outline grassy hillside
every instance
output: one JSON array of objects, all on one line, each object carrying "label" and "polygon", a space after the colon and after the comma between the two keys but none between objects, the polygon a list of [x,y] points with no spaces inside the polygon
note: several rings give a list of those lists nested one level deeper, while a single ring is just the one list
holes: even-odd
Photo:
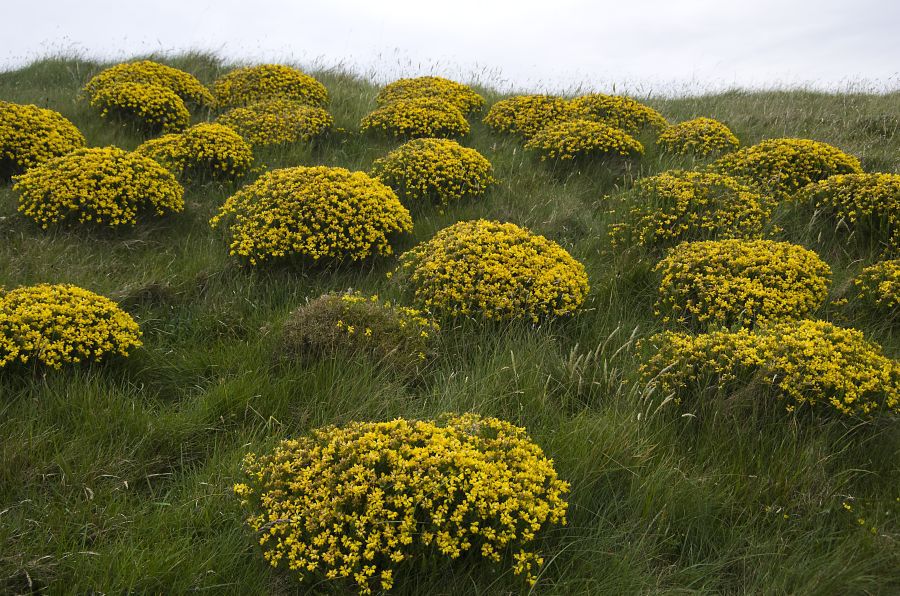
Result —
[{"label": "grassy hillside", "polygon": [[[441,209],[424,206],[413,211],[416,232],[398,248],[402,251],[455,221],[480,217],[510,221],[555,239],[586,265],[592,288],[585,309],[571,319],[537,327],[445,320],[440,354],[421,383],[409,384],[364,362],[323,361],[276,367],[273,331],[289,311],[326,291],[352,288],[397,297],[385,274],[395,265],[391,258],[315,269],[286,266],[246,267],[227,255],[226,236],[207,222],[234,188],[216,184],[188,187],[185,213],[115,232],[62,229],[43,230],[19,215],[9,183],[0,187],[0,286],[70,282],[116,299],[142,326],[145,346],[126,360],[56,372],[39,370],[0,374],[0,592],[89,593],[304,593],[293,579],[264,563],[232,492],[243,454],[326,424],[472,411],[524,425],[571,485],[569,524],[542,537],[546,563],[534,594],[721,593],[891,594],[900,591],[900,430],[895,419],[859,423],[803,412],[759,412],[742,401],[695,409],[657,408],[637,375],[641,357],[635,341],[662,329],[653,312],[656,281],[647,255],[611,251],[606,230],[630,205],[618,198],[637,178],[694,162],[657,154],[650,142],[647,155],[632,166],[565,168],[539,162],[514,139],[495,135],[474,118],[467,144],[489,157],[501,182],[484,198]],[[674,122],[703,114],[726,122],[745,145],[770,137],[795,136],[826,141],[858,156],[867,171],[900,172],[900,95],[833,95],[803,91],[735,93],[647,102]],[[79,89],[103,64],[54,58],[0,75],[0,99],[54,108],[73,121],[93,144],[134,148],[142,138],[101,118],[77,97]],[[360,118],[374,106],[375,86],[339,72],[312,73],[329,88],[338,133],[314,146],[260,152],[257,157],[270,168],[301,164],[324,164],[364,170],[397,144],[355,134]],[[439,559],[406,569],[396,580],[396,594],[503,594],[524,592],[520,579],[464,559],[451,563]],[[777,212],[782,237],[815,249],[834,269],[833,299],[845,295],[849,279],[875,258],[865,247],[809,228],[799,213]],[[900,339],[886,323],[827,305],[817,315],[861,328],[897,359]],[[167,60],[210,83],[225,66],[201,54]],[[480,89],[490,104],[500,97],[489,89]],[[315,593],[338,593],[325,583]]]}]

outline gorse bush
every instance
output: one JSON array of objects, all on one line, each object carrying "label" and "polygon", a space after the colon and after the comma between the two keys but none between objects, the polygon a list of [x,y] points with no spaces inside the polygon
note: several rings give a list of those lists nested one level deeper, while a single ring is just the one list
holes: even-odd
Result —
[{"label": "gorse bush", "polygon": [[413,290],[415,303],[424,309],[435,310],[454,316],[478,315],[495,320],[528,319],[538,323],[541,319],[573,313],[584,301],[589,288],[584,267],[559,245],[514,224],[482,220],[459,222],[441,230],[432,238],[401,255],[396,279]]},{"label": "gorse bush", "polygon": [[757,330],[718,331],[699,335],[665,332],[648,339],[654,353],[641,368],[645,381],[654,384],[662,396],[674,395],[679,402],[708,388],[730,393],[750,387],[774,387],[779,398],[786,400],[789,412],[800,406],[809,406],[818,411],[835,411],[843,415],[864,416],[880,411],[900,413],[900,363],[885,357],[880,346],[867,340],[859,330],[841,328],[825,321],[801,320],[781,323]]},{"label": "gorse bush", "polygon": [[326,133],[333,125],[333,118],[325,109],[286,99],[276,99],[258,102],[242,107],[237,107],[218,117],[215,122],[231,127],[253,146],[264,146],[309,141]]},{"label": "gorse bush", "polygon": [[247,524],[257,533],[267,562],[293,571],[306,583],[347,578],[361,595],[392,588],[399,566],[411,566],[432,552],[453,559],[468,555],[499,564],[510,554],[512,571],[534,584],[543,559],[533,545],[539,533],[551,524],[565,524],[567,483],[560,480],[551,462],[521,428],[497,419],[467,414],[446,416],[435,421],[353,422],[345,426],[316,429],[308,436],[281,442],[269,455],[247,454],[243,463],[247,481],[233,488],[248,512]]},{"label": "gorse bush", "polygon": [[858,173],[862,171],[858,159],[826,143],[805,139],[782,138],[767,140],[723,156],[711,165],[712,170],[731,175],[779,199],[786,198],[807,185],[837,174]]},{"label": "gorse bush", "polygon": [[726,125],[714,119],[705,117],[701,117],[676,124],[667,128],[661,132],[657,140],[657,144],[666,151],[677,154],[702,156],[736,150],[740,144],[739,140]]},{"label": "gorse bush", "polygon": [[171,172],[151,158],[114,147],[79,149],[31,169],[17,177],[13,189],[19,193],[19,211],[45,228],[52,224],[75,221],[79,223],[113,227],[135,224],[138,213],[152,211],[160,215],[182,211],[184,207],[184,191]]},{"label": "gorse bush", "polygon": [[520,133],[527,139],[549,124],[563,121],[573,117],[572,109],[568,101],[558,96],[542,95],[520,95],[501,100],[492,105],[482,122],[497,132],[504,133]]},{"label": "gorse bush", "polygon": [[136,149],[136,153],[150,157],[171,171],[177,176],[190,179],[210,177],[238,178],[248,174],[253,163],[252,148],[242,137],[231,128],[216,123],[200,123],[179,134],[171,134],[147,141]]},{"label": "gorse bush", "polygon": [[400,198],[413,202],[436,202],[444,205],[468,196],[474,197],[483,195],[494,182],[492,165],[483,155],[474,149],[467,148],[452,140],[424,138],[409,141],[383,158],[376,160],[372,168],[372,175],[392,188]]},{"label": "gorse bush", "polygon": [[742,238],[752,239],[762,237],[764,227],[770,215],[770,208],[764,198],[729,176],[706,172],[674,170],[638,180],[634,192],[628,193],[632,207],[625,221],[611,226],[610,235],[613,247],[621,247],[635,244],[654,250],[670,247],[684,241]]},{"label": "gorse bush", "polygon": [[422,98],[434,98],[452,104],[465,114],[482,107],[484,103],[484,99],[468,86],[445,78],[432,76],[423,76],[423,77],[399,79],[387,85],[381,89],[376,98],[377,104],[382,105],[399,100]]},{"label": "gorse bush", "polygon": [[536,151],[543,159],[572,160],[576,158],[583,158],[607,156],[619,156],[628,157],[643,154],[643,145],[624,131],[601,122],[577,119],[549,124],[536,133],[526,142],[525,147]]},{"label": "gorse bush", "polygon": [[172,90],[159,85],[127,82],[100,88],[91,98],[91,106],[99,109],[102,117],[114,117],[134,124],[145,131],[153,132],[164,131],[168,132],[182,130],[190,124],[190,114],[183,100]]},{"label": "gorse bush", "polygon": [[0,367],[17,361],[23,363],[33,361],[58,370],[63,365],[99,360],[110,355],[127,356],[131,349],[141,346],[139,327],[130,316],[109,299],[72,285],[41,285],[18,288],[7,293],[0,292]]},{"label": "gorse bush", "polygon": [[194,76],[181,70],[162,64],[151,61],[145,60],[118,64],[104,70],[89,80],[83,90],[91,100],[112,87],[122,83],[137,83],[147,85],[161,86],[173,92],[185,102],[199,106],[211,106],[214,101],[210,91]]},{"label": "gorse bush", "polygon": [[224,220],[228,220],[231,239],[230,254],[244,257],[252,264],[275,258],[297,256],[312,259],[339,259],[360,260],[372,255],[392,255],[391,235],[412,231],[412,217],[390,188],[362,172],[352,172],[343,168],[319,166],[309,168],[301,166],[270,171],[229,198],[211,222],[214,227]]},{"label": "gorse bush", "polygon": [[668,125],[666,119],[654,109],[628,97],[599,94],[590,94],[574,98],[570,103],[570,109],[574,117],[602,121],[609,125],[623,130],[634,135],[645,127],[658,131],[665,129]]},{"label": "gorse bush", "polygon": [[463,113],[454,105],[440,99],[425,97],[424,98],[398,99],[377,108],[364,117],[360,124],[360,131],[373,131],[397,138],[443,137],[448,138],[469,135],[470,127]]},{"label": "gorse bush", "polygon": [[865,305],[878,315],[891,319],[900,318],[900,258],[876,263],[863,269],[854,281],[858,299]]},{"label": "gorse bush", "polygon": [[795,244],[765,240],[731,240],[685,242],[673,248],[654,270],[662,275],[656,309],[666,320],[693,326],[726,327],[737,325],[748,327],[782,320],[806,317],[820,306],[827,296],[831,272],[830,267],[813,252]]},{"label": "gorse bush", "polygon": [[13,174],[21,173],[27,169],[84,146],[85,138],[71,122],[57,112],[32,105],[21,105],[0,100],[0,181]]},{"label": "gorse bush", "polygon": [[223,108],[246,105],[266,100],[279,99],[291,100],[317,107],[324,107],[329,102],[328,92],[324,85],[310,75],[289,66],[273,64],[272,63],[235,69],[215,81],[213,90],[218,106]]}]

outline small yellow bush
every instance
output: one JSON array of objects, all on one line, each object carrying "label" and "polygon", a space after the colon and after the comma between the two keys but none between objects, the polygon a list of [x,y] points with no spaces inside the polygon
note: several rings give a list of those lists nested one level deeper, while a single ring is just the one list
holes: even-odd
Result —
[{"label": "small yellow bush", "polygon": [[138,212],[151,210],[160,215],[183,210],[183,189],[172,174],[153,159],[114,147],[79,149],[29,170],[16,178],[14,188],[19,194],[19,211],[45,228],[52,224],[75,220],[79,222],[114,227],[135,224]]},{"label": "small yellow bush", "polygon": [[32,105],[23,105],[0,101],[0,179],[21,172],[55,157],[58,157],[85,145],[85,138],[71,122],[57,112]]},{"label": "small yellow bush", "polygon": [[614,155],[628,157],[643,154],[643,145],[624,131],[601,122],[576,119],[549,124],[533,135],[525,144],[526,149],[536,150],[543,159],[572,160],[576,158],[601,157]]},{"label": "small yellow bush", "polygon": [[897,318],[900,314],[900,258],[876,263],[863,269],[854,281],[858,298],[875,312],[889,319]]},{"label": "small yellow bush", "polygon": [[468,86],[445,78],[432,76],[400,79],[389,84],[382,88],[376,98],[377,104],[382,105],[401,99],[434,98],[452,104],[465,114],[482,107],[484,103],[484,99]]},{"label": "small yellow bush", "polygon": [[145,60],[118,64],[102,71],[91,79],[84,87],[84,91],[92,101],[101,91],[122,83],[136,83],[159,86],[169,89],[181,98],[184,102],[200,106],[211,106],[214,101],[210,92],[197,78],[188,73],[172,67],[151,61]]},{"label": "small yellow bush", "polygon": [[470,127],[463,113],[455,105],[439,99],[426,97],[424,98],[400,99],[386,104],[377,108],[363,118],[360,124],[360,131],[377,131],[398,138],[444,137],[448,138],[469,135]]},{"label": "small yellow bush", "polygon": [[293,571],[306,583],[347,578],[361,595],[392,588],[400,564],[412,565],[435,552],[453,560],[467,554],[500,564],[510,552],[513,572],[533,584],[544,559],[535,551],[535,539],[549,524],[565,524],[567,483],[558,479],[553,463],[527,435],[524,429],[497,419],[467,414],[447,415],[435,421],[352,422],[344,426],[316,429],[308,436],[281,442],[269,455],[247,454],[242,465],[247,480],[233,488],[249,515],[246,522],[257,533],[267,561],[274,567],[283,566]]},{"label": "small yellow bush", "polygon": [[264,146],[309,141],[324,134],[333,126],[333,118],[325,109],[304,104],[293,100],[277,99],[263,101],[232,109],[215,120],[219,123],[228,126],[235,130],[248,142],[254,146]]},{"label": "small yellow bush", "polygon": [[299,70],[285,65],[265,64],[235,69],[221,77],[214,83],[213,90],[218,106],[223,107],[241,106],[267,100],[278,99],[291,100],[317,107],[322,107],[328,104],[328,92],[324,85],[314,78]]},{"label": "small yellow bush", "polygon": [[630,134],[634,134],[647,127],[660,132],[669,125],[664,117],[654,109],[628,97],[602,94],[590,94],[574,98],[570,103],[570,108],[575,117],[601,121],[611,126],[622,129]]},{"label": "small yellow bush", "polygon": [[297,255],[313,259],[338,259],[361,260],[373,254],[392,255],[390,236],[412,231],[412,217],[390,188],[362,172],[351,172],[343,168],[319,166],[309,168],[303,166],[270,171],[229,198],[211,222],[214,227],[227,218],[230,222],[230,254],[246,257],[252,265],[270,259]]},{"label": "small yellow bush", "polygon": [[249,172],[253,162],[252,148],[244,139],[231,128],[216,123],[200,123],[179,134],[171,134],[147,141],[136,149],[136,153],[148,156],[167,168],[177,176],[184,178],[192,178],[210,176],[219,176],[235,178],[244,176]]},{"label": "small yellow bush", "polygon": [[657,140],[657,145],[669,152],[682,155],[691,155],[706,156],[711,154],[736,150],[740,144],[739,140],[726,125],[714,119],[703,117],[694,119],[676,124],[665,129],[659,136]]},{"label": "small yellow bush", "polygon": [[561,122],[574,116],[569,101],[557,96],[542,95],[520,95],[501,100],[492,105],[482,122],[497,132],[504,133],[520,133],[527,139],[549,124]]},{"label": "small yellow bush", "polygon": [[492,175],[493,169],[491,164],[484,156],[474,149],[467,148],[452,140],[424,138],[412,140],[373,163],[372,175],[392,188],[400,197],[414,202],[429,201],[447,204],[467,196],[481,196],[494,181]]},{"label": "small yellow bush", "polygon": [[134,123],[141,128],[151,132],[164,131],[168,132],[182,130],[190,124],[190,115],[184,102],[176,93],[165,87],[149,84],[125,82],[99,88],[91,100],[91,106],[99,109],[102,117],[114,117]]}]

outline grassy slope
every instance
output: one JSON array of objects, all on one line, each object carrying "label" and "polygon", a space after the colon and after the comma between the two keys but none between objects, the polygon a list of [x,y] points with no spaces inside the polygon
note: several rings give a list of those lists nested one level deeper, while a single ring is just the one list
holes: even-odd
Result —
[{"label": "grassy slope", "polygon": [[[521,223],[564,244],[587,266],[593,288],[584,312],[574,319],[539,328],[447,324],[442,355],[423,384],[411,388],[364,364],[322,362],[277,369],[271,366],[272,336],[262,329],[322,290],[353,287],[395,296],[385,277],[389,259],[314,271],[294,268],[245,269],[227,256],[224,236],[205,223],[231,190],[212,186],[189,190],[186,213],[115,234],[40,229],[18,216],[9,185],[0,188],[0,286],[67,281],[119,299],[145,330],[145,347],[127,361],[78,370],[6,374],[0,379],[0,592],[45,587],[52,593],[91,591],[282,593],[296,590],[295,582],[263,564],[230,491],[242,454],[323,424],[471,410],[512,420],[527,427],[572,484],[569,526],[546,535],[547,566],[534,593],[579,594],[651,592],[767,593],[896,593],[900,588],[900,467],[900,433],[895,422],[855,424],[804,415],[760,414],[745,406],[706,407],[687,417],[670,408],[655,412],[637,380],[638,355],[632,341],[658,329],[652,313],[654,285],[650,259],[610,253],[604,230],[624,206],[612,198],[640,176],[691,163],[649,153],[637,166],[612,172],[598,166],[578,173],[537,163],[513,140],[492,135],[475,121],[468,143],[492,159],[502,182],[487,198],[447,209],[416,209],[415,241],[460,218],[488,217]],[[673,121],[703,114],[724,120],[747,143],[788,134],[831,142],[860,156],[867,169],[900,172],[900,96],[828,95],[801,91],[727,94],[651,102]],[[115,144],[131,149],[140,139],[100,119],[75,96],[98,65],[82,61],[48,60],[0,76],[0,98],[57,108],[84,131],[92,145]],[[522,591],[516,578],[464,560],[450,564],[437,559],[400,575],[396,594],[496,594]],[[392,144],[347,134],[310,149],[299,148],[260,156],[271,167],[319,163],[365,169]],[[843,241],[819,240],[796,217],[782,214],[788,237],[816,248],[835,269],[835,295],[870,256]],[[352,131],[373,102],[376,88],[340,73],[317,73],[331,90],[337,125]],[[893,356],[900,354],[900,341],[884,325],[852,314],[850,320],[884,343]],[[220,65],[202,55],[171,61],[210,82]],[[840,506],[848,497],[855,499],[853,514]]]}]

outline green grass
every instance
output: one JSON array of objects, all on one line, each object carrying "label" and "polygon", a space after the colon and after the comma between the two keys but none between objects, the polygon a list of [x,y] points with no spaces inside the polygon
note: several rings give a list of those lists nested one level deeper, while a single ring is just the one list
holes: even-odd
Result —
[{"label": "green grass", "polygon": [[[304,585],[264,564],[231,491],[243,454],[326,424],[473,411],[523,424],[571,484],[569,525],[545,533],[541,544],[547,563],[533,594],[716,593],[890,594],[900,592],[900,430],[895,419],[861,423],[804,413],[793,416],[720,403],[689,410],[657,409],[639,380],[636,340],[660,329],[652,311],[655,283],[647,255],[613,253],[605,230],[628,205],[614,199],[637,178],[693,162],[659,155],[653,149],[633,167],[553,168],[524,153],[516,140],[491,134],[475,117],[467,143],[493,160],[500,183],[487,197],[446,208],[414,209],[415,233],[400,250],[457,220],[480,217],[514,221],[558,241],[586,264],[593,290],[579,316],[539,327],[446,322],[440,355],[420,384],[408,385],[365,363],[323,361],[278,367],[271,356],[275,340],[266,330],[307,298],[350,287],[397,297],[385,275],[394,265],[390,258],[311,270],[297,267],[246,268],[227,256],[225,233],[211,230],[206,222],[233,189],[212,184],[189,188],[185,213],[112,234],[76,229],[43,231],[16,213],[16,199],[8,184],[0,187],[0,286],[71,282],[117,299],[142,324],[145,346],[126,360],[59,372],[13,369],[0,375],[0,592],[82,593],[343,593],[348,586]],[[673,121],[704,115],[724,120],[746,145],[768,137],[799,136],[830,142],[860,157],[866,170],[900,172],[900,94],[879,95],[733,91],[724,94],[648,101]],[[56,108],[77,124],[92,145],[136,146],[142,140],[130,130],[102,120],[77,97],[79,88],[102,64],[62,58],[43,60],[0,76],[0,99]],[[375,86],[345,73],[314,73],[330,88],[336,125],[350,131],[315,145],[259,154],[268,167],[324,163],[364,170],[396,144],[355,134],[359,120],[374,104]],[[404,568],[397,579],[396,594],[494,594],[527,593],[512,574],[464,559],[452,563],[436,560]],[[834,297],[846,292],[847,280],[875,256],[863,244],[810,230],[801,214],[783,212],[781,236],[816,249],[835,270]],[[888,324],[857,313],[827,307],[819,314],[857,326],[900,356],[900,339]],[[223,67],[215,58],[198,54],[166,60],[210,82]],[[499,95],[480,89],[492,103]]]}]

